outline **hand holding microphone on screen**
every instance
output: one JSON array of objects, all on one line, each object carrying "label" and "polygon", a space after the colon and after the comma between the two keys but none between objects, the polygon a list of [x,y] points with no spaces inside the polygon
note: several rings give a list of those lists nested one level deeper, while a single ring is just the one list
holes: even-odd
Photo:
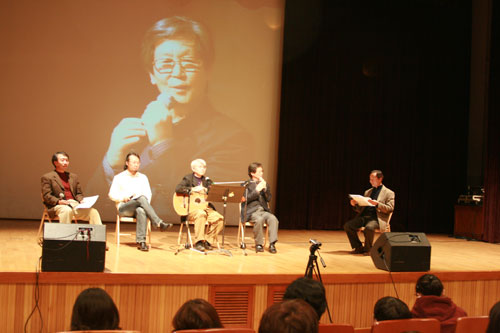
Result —
[{"label": "hand holding microphone on screen", "polygon": [[147,133],[150,145],[152,146],[167,139],[172,137],[172,129],[174,117],[174,112],[172,108],[173,102],[175,101],[173,97],[160,94],[157,100],[149,103],[141,118]]},{"label": "hand holding microphone on screen", "polygon": [[171,108],[175,100],[171,97],[165,96],[162,93],[159,98],[148,105],[141,118],[125,118],[114,128],[108,150],[106,154],[107,159],[111,167],[118,168],[122,165],[126,154],[132,150],[140,151],[148,142],[152,146],[171,137],[172,133],[173,111]]},{"label": "hand holding microphone on screen", "polygon": [[147,136],[146,129],[141,118],[123,118],[120,122],[114,129],[111,136],[110,144],[106,153],[106,157],[111,167],[118,168],[123,165],[123,161],[125,158],[127,153],[137,147],[144,139]]}]

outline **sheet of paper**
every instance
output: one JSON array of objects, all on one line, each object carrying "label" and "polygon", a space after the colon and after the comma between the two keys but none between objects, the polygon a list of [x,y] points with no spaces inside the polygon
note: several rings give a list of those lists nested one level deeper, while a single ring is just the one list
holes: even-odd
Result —
[{"label": "sheet of paper", "polygon": [[97,196],[85,197],[84,198],[80,204],[75,207],[76,209],[83,208],[90,208],[94,205],[97,200],[99,196],[100,195],[95,195]]},{"label": "sheet of paper", "polygon": [[360,195],[354,194],[350,194],[349,196],[354,200],[356,201],[359,206],[375,206],[367,201],[372,199],[369,197],[365,197]]}]

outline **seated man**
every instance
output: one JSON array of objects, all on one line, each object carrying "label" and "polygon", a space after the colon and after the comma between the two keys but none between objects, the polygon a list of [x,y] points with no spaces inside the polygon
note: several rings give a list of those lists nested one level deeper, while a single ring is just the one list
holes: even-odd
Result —
[{"label": "seated man", "polygon": [[97,210],[93,208],[83,208],[77,209],[75,208],[84,198],[80,184],[77,175],[66,171],[69,166],[69,155],[64,152],[56,152],[52,157],[52,163],[56,169],[43,175],[41,179],[41,186],[43,201],[48,210],[49,216],[52,218],[58,215],[60,223],[71,223],[73,216],[80,220],[89,221],[90,224],[102,224],[100,216]]},{"label": "seated man", "polygon": [[163,222],[157,215],[150,203],[152,194],[147,176],[139,172],[140,162],[139,155],[135,153],[129,153],[126,157],[124,171],[114,176],[112,184],[109,193],[109,198],[115,202],[120,216],[126,216],[135,217],[137,221],[136,230],[136,241],[138,245],[138,249],[142,251],[150,251],[146,243],[147,221],[148,217],[156,227],[163,231],[167,230],[172,224]]},{"label": "seated man", "polygon": [[256,252],[264,252],[264,234],[263,226],[266,222],[269,232],[269,252],[273,254],[277,252],[275,245],[278,239],[278,219],[270,212],[269,203],[271,200],[271,192],[270,187],[263,178],[263,168],[261,163],[253,162],[248,166],[248,174],[250,178],[245,193],[244,201],[241,205],[242,219],[243,222],[250,221],[254,221],[254,236],[256,248]]},{"label": "seated man", "polygon": [[[218,235],[223,227],[223,216],[217,212],[211,203],[207,203],[203,209],[190,209],[188,216],[188,221],[194,221],[195,241],[195,249],[199,251],[210,250],[212,249],[211,243],[215,244]],[[176,186],[175,193],[183,195],[190,195],[194,193],[203,194],[207,194],[212,182],[209,178],[204,176],[207,168],[206,163],[203,159],[196,159],[191,162],[191,168],[193,172],[184,176],[181,182]],[[205,225],[207,221],[209,225],[208,230],[205,235]]]},{"label": "seated man", "polygon": [[387,296],[382,298],[377,301],[374,307],[374,319],[377,321],[393,320],[404,319],[411,319],[412,315],[407,305],[402,301],[393,297]]},{"label": "seated man", "polygon": [[416,289],[417,299],[411,311],[414,318],[435,318],[441,322],[441,333],[450,333],[455,332],[456,325],[458,317],[466,317],[467,313],[463,309],[459,307],[448,297],[442,295],[444,288],[442,283],[438,277],[432,274],[423,274],[418,280],[416,284]]},{"label": "seated man", "polygon": [[[382,170],[374,170],[370,173],[369,180],[373,187],[365,191],[364,196],[371,198],[367,201],[374,206],[360,207],[355,200],[351,199],[350,203],[358,213],[355,218],[347,222],[344,226],[347,235],[352,248],[354,249],[353,254],[363,254],[368,255],[373,243],[375,229],[385,230],[390,213],[394,211],[395,199],[395,193],[382,184],[383,176]],[[365,239],[364,248],[357,234],[358,228],[365,227],[364,231]]]},{"label": "seated man", "polygon": [[307,277],[301,277],[292,282],[286,289],[285,294],[284,292],[283,300],[302,299],[312,306],[317,314],[319,319],[321,319],[321,317],[325,311],[327,304],[325,288],[321,282]]}]

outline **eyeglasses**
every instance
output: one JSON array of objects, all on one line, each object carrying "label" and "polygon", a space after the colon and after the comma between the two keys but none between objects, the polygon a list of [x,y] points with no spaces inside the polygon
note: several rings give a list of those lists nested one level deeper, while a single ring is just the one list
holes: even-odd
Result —
[{"label": "eyeglasses", "polygon": [[178,64],[184,72],[188,72],[190,73],[199,71],[201,66],[201,62],[190,59],[181,59],[165,58],[161,58],[163,59],[158,59],[153,62],[154,67],[158,73],[163,74],[171,74],[174,69],[176,64]]}]

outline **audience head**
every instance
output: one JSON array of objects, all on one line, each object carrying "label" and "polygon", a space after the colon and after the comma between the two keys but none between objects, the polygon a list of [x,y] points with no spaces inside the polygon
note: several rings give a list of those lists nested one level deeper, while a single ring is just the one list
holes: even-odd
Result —
[{"label": "audience head", "polygon": [[441,296],[443,291],[443,285],[439,278],[432,274],[424,274],[417,280],[416,287],[416,293],[426,296],[432,295],[437,296]]},{"label": "audience head", "polygon": [[260,333],[314,333],[318,332],[318,317],[315,311],[308,303],[301,299],[293,299],[274,304],[265,311],[261,319],[258,331]]},{"label": "audience head", "polygon": [[489,323],[487,328],[486,333],[495,333],[500,332],[500,302],[497,302],[491,309],[489,315]]},{"label": "audience head", "polygon": [[407,305],[402,301],[396,298],[387,296],[380,299],[376,302],[374,309],[374,318],[378,321],[390,320],[403,319],[409,319],[413,317]]},{"label": "audience head", "polygon": [[210,303],[202,299],[194,299],[186,302],[179,308],[172,321],[172,324],[175,330],[198,329],[219,328],[223,327],[216,310]]},{"label": "audience head", "polygon": [[321,282],[310,278],[305,277],[301,277],[290,284],[287,288],[283,297],[284,300],[299,299],[303,299],[313,307],[317,314],[320,319],[326,308],[327,300],[326,302],[325,288]]},{"label": "audience head", "polygon": [[97,288],[88,288],[80,293],[75,302],[73,309],[71,321],[71,330],[110,330],[119,329],[119,315],[118,310],[112,299],[103,289]]}]

